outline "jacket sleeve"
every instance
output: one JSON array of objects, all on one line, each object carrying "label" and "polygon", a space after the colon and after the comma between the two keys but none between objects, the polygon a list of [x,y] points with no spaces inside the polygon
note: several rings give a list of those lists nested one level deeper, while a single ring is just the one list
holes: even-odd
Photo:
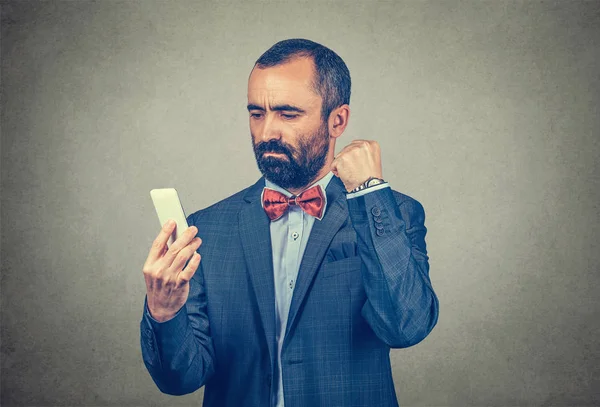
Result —
[{"label": "jacket sleeve", "polygon": [[362,309],[363,316],[379,338],[389,346],[395,348],[405,348],[416,344],[424,339],[437,323],[439,304],[429,278],[429,266],[425,240],[425,213],[420,203],[408,197],[398,204],[390,187],[348,199],[348,206],[352,222],[357,235],[358,252],[363,261],[362,274],[364,287],[367,299]]},{"label": "jacket sleeve", "polygon": [[141,330],[141,345],[143,361],[152,378],[161,392],[173,395],[181,395],[191,393],[203,386],[214,372],[215,359],[206,309],[206,294],[204,289],[202,268],[200,264],[190,283],[190,290],[187,302],[173,318],[161,323],[152,318],[147,307],[147,297],[144,303],[144,313],[140,324]]}]

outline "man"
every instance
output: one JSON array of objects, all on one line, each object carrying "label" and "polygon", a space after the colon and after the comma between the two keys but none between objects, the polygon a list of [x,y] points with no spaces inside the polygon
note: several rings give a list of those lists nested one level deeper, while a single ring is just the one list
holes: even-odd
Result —
[{"label": "man", "polygon": [[141,344],[144,363],[161,392],[177,395],[190,393],[205,385],[204,406],[397,406],[389,356],[390,348],[402,348],[414,345],[426,337],[437,322],[438,304],[428,274],[423,207],[414,199],[392,190],[383,179],[379,145],[375,141],[355,140],[334,157],[335,142],[342,134],[349,120],[350,74],[341,58],[326,47],[308,40],[292,39],[275,44],[257,60],[248,81],[248,105],[251,135],[258,166],[264,177],[245,190],[188,217],[189,229],[167,249],[166,243],[175,225],[166,223],[151,248],[143,270],[147,288],[144,316],[141,322]]}]

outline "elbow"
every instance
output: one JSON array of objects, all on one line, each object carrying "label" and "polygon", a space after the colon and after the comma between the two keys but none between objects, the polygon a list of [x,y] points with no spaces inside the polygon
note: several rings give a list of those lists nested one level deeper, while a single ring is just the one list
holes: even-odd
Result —
[{"label": "elbow", "polygon": [[413,334],[409,336],[401,332],[397,332],[392,335],[387,335],[379,338],[389,347],[396,349],[406,348],[411,347],[416,345],[425,339],[428,335],[430,331],[424,330],[413,332]]},{"label": "elbow", "polygon": [[180,396],[193,393],[202,387],[210,378],[214,373],[214,365],[211,358],[203,357],[197,354],[196,358],[202,358],[201,363],[191,363],[187,370],[168,369],[157,372],[151,376],[157,387],[162,393],[175,396]]},{"label": "elbow", "polygon": [[209,374],[203,377],[193,377],[192,375],[183,377],[177,372],[172,372],[163,376],[163,380],[154,380],[158,388],[162,393],[175,396],[180,396],[190,394],[201,388],[212,374],[210,370]]},{"label": "elbow", "polygon": [[175,384],[166,383],[160,384],[156,382],[158,389],[163,393],[168,395],[177,396],[181,396],[193,393],[194,392],[202,387],[202,385],[192,384],[193,383],[185,384]]},{"label": "elbow", "polygon": [[389,340],[383,340],[390,348],[394,348],[398,349],[411,347],[416,345],[423,341],[429,334],[431,331],[431,329],[427,330],[425,329],[416,332],[410,336],[400,334],[390,338]]},{"label": "elbow", "polygon": [[172,387],[169,385],[159,385],[157,382],[157,386],[160,391],[164,394],[175,396],[180,396],[192,393],[197,390],[200,388],[198,387],[199,388],[189,387],[190,388],[182,387]]},{"label": "elbow", "polygon": [[433,297],[430,307],[418,313],[414,313],[392,323],[391,319],[387,324],[380,323],[373,327],[376,334],[389,348],[407,348],[416,345],[425,339],[433,329],[437,323],[438,319],[438,303],[437,298]]},{"label": "elbow", "polygon": [[406,348],[416,345],[424,340],[431,332],[437,323],[439,314],[438,307],[438,299],[434,296],[430,307],[419,315],[412,318],[403,326],[398,326],[396,334],[387,341],[383,341],[391,348]]}]

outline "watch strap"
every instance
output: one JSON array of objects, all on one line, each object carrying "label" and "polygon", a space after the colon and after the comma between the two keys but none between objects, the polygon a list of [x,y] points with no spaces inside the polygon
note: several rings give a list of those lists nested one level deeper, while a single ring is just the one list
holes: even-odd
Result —
[{"label": "watch strap", "polygon": [[384,183],[386,182],[382,179],[374,177],[371,177],[368,179],[363,183],[352,190],[351,189],[350,193],[355,193],[371,187]]}]

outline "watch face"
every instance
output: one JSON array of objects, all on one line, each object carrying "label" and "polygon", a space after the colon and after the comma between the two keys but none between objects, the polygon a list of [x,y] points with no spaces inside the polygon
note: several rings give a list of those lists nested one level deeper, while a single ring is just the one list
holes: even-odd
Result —
[{"label": "watch face", "polygon": [[383,183],[383,180],[376,178],[375,178],[367,182],[367,187],[371,187]]}]

